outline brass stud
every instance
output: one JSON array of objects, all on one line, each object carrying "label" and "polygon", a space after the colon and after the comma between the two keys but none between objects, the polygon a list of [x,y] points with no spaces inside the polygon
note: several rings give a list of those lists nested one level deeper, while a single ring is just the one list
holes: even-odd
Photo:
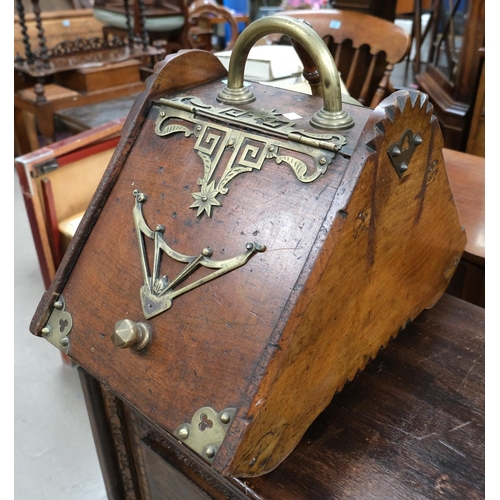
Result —
[{"label": "brass stud", "polygon": [[67,347],[69,344],[69,339],[67,337],[63,337],[60,341],[60,343],[63,347]]},{"label": "brass stud", "polygon": [[178,431],[178,436],[182,439],[187,439],[189,435],[189,431],[188,428],[184,427]]},{"label": "brass stud", "polygon": [[223,424],[227,424],[229,423],[231,418],[230,414],[226,411],[221,414],[220,419]]},{"label": "brass stud", "polygon": [[48,335],[51,331],[51,327],[49,326],[47,326],[43,328],[42,327],[41,334],[45,336],[46,335]]},{"label": "brass stud", "polygon": [[215,446],[211,445],[209,445],[204,449],[205,453],[208,458],[212,458],[214,457],[216,453],[216,449]]},{"label": "brass stud", "polygon": [[62,301],[56,301],[54,304],[54,308],[59,309],[57,310],[61,310],[63,308],[63,304]]},{"label": "brass stud", "polygon": [[325,165],[327,160],[326,159],[325,157],[321,157],[319,160],[319,164],[321,165]]}]

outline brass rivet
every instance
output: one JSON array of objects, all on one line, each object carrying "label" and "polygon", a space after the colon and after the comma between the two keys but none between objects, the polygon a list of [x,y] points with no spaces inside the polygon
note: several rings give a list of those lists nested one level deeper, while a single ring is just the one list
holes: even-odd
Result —
[{"label": "brass rivet", "polygon": [[222,413],[220,417],[221,422],[225,424],[229,423],[231,418],[230,414],[226,411]]},{"label": "brass rivet", "polygon": [[321,165],[325,165],[326,163],[326,159],[325,157],[321,157],[319,160],[319,164]]},{"label": "brass rivet", "polygon": [[189,430],[185,427],[184,427],[179,430],[178,435],[181,439],[187,439],[189,435]]},{"label": "brass rivet", "polygon": [[41,331],[42,335],[48,335],[51,331],[51,327],[49,326],[44,327]]},{"label": "brass rivet", "polygon": [[160,116],[164,117],[165,116],[165,112],[161,111],[160,114]]},{"label": "brass rivet", "polygon": [[61,310],[63,307],[63,303],[60,301],[56,301],[54,304],[54,308],[57,308],[55,309]]},{"label": "brass rivet", "polygon": [[420,135],[416,135],[414,138],[414,145],[418,145],[422,143],[423,141],[422,137]]},{"label": "brass rivet", "polygon": [[211,445],[208,445],[205,449],[205,453],[208,458],[212,458],[214,457],[216,453],[216,449],[215,446]]},{"label": "brass rivet", "polygon": [[60,344],[64,347],[65,347],[69,345],[69,339],[67,337],[63,337],[60,341]]},{"label": "brass rivet", "polygon": [[208,198],[207,196],[204,196],[201,198],[203,202],[207,202]]},{"label": "brass rivet", "polygon": [[399,147],[395,146],[395,148],[394,146],[391,152],[393,157],[394,156],[399,156],[401,153],[401,151]]}]

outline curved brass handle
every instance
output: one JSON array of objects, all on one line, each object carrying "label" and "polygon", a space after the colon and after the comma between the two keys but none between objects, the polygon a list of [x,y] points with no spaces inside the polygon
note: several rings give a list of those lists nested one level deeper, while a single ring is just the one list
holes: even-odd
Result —
[{"label": "curved brass handle", "polygon": [[301,44],[310,55],[320,72],[323,89],[323,108],[313,114],[309,123],[316,128],[329,129],[346,129],[354,125],[353,119],[342,107],[340,79],[335,63],[331,54],[321,37],[303,20],[284,16],[274,16],[270,15],[252,22],[239,36],[234,46],[229,65],[228,82],[224,89],[217,95],[217,100],[226,104],[246,104],[254,101],[255,97],[249,87],[244,85],[244,69],[250,50],[258,40],[270,34],[279,33],[286,35]]}]

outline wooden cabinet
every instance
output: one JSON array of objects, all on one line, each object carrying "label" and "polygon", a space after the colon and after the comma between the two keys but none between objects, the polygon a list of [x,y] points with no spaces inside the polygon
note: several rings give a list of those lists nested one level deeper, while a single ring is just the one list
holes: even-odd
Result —
[{"label": "wooden cabinet", "polygon": [[483,61],[482,52],[485,47],[485,0],[467,0],[462,11],[443,11],[444,2],[440,2],[440,9],[434,18],[431,33],[431,43],[428,62],[424,71],[415,77],[420,90],[428,94],[434,106],[434,112],[439,119],[446,147],[460,151],[466,150],[474,107],[480,87],[480,81]]}]

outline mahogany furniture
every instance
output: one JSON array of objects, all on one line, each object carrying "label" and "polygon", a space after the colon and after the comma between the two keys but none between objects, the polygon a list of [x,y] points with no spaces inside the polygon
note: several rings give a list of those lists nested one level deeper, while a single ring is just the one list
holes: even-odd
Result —
[{"label": "mahogany furniture", "polygon": [[[229,75],[213,53],[195,50],[182,52],[158,64],[148,89],[136,101],[123,128],[121,139],[51,284],[40,303],[29,329],[61,350],[196,453],[224,476],[254,477],[274,470],[292,451],[314,419],[336,394],[395,334],[424,309],[432,307],[446,289],[465,247],[465,234],[459,220],[443,160],[439,126],[424,94],[399,90],[374,109],[341,103],[340,80],[330,53],[317,33],[304,21],[280,15],[255,21],[241,34],[234,46]],[[260,85],[243,85],[244,60],[253,44],[271,31],[286,33],[310,52],[322,75],[324,95],[320,98]]]},{"label": "mahogany furniture", "polygon": [[[394,90],[390,81],[390,76],[395,64],[403,60],[410,48],[410,37],[405,30],[391,22],[371,15],[348,10],[323,9],[318,11],[305,10],[286,11],[278,14],[306,20],[321,37],[330,50],[350,96],[366,106],[375,107]],[[304,76],[308,79],[308,74],[316,76],[318,71],[310,62],[304,61]],[[280,43],[284,37],[274,34],[267,37],[273,43]]]},{"label": "mahogany furniture", "polygon": [[459,265],[447,292],[481,307],[485,307],[485,158],[444,148],[443,155],[461,223],[465,227],[467,236],[467,244]]},{"label": "mahogany furniture", "polygon": [[439,10],[432,20],[431,41],[425,70],[415,76],[419,89],[428,94],[440,122],[446,147],[460,151],[466,151],[474,106],[478,92],[481,88],[479,84],[483,63],[483,53],[485,46],[485,0],[471,0],[465,3],[467,10],[463,13],[456,9],[460,2],[455,2],[452,11],[443,10],[445,3],[441,1]]},{"label": "mahogany furniture", "polygon": [[[197,50],[179,52],[159,63],[128,116],[113,156],[30,324],[30,331],[60,349],[79,365],[108,492],[111,498],[243,498],[280,498],[284,488],[313,498],[333,496],[328,487],[335,484],[323,469],[311,489],[294,469],[298,482],[277,480],[303,439],[308,444],[315,439],[311,424],[319,420],[335,395],[401,331],[416,325],[421,356],[410,353],[403,372],[407,377],[375,400],[389,404],[378,415],[368,407],[360,413],[363,423],[372,415],[383,425],[372,438],[379,447],[396,421],[398,446],[388,462],[390,468],[401,448],[401,432],[421,436],[421,428],[408,424],[424,411],[434,387],[438,391],[428,414],[444,413],[453,419],[437,418],[430,433],[439,439],[425,441],[425,462],[440,469],[435,481],[417,461],[422,440],[402,459],[419,465],[409,478],[399,475],[395,484],[409,498],[428,484],[461,489],[467,498],[483,488],[481,368],[471,376],[471,363],[479,363],[484,314],[465,305],[466,326],[451,324],[453,343],[475,343],[472,359],[468,344],[458,363],[452,354],[439,385],[419,367],[432,367],[440,344],[428,344],[434,323],[441,338],[450,311],[433,316],[451,279],[466,244],[444,162],[439,126],[426,96],[417,91],[397,91],[373,109],[341,102],[340,79],[331,55],[317,33],[303,21],[277,16],[253,22],[236,41],[228,74],[214,54]],[[286,34],[308,51],[322,76],[323,97],[309,96],[263,85],[243,85],[244,62],[253,43],[273,31]],[[458,389],[468,396],[461,411],[444,396],[443,382],[457,397],[457,381],[472,380]],[[326,459],[339,448],[312,451],[338,477],[336,460]],[[463,307],[451,299],[451,318],[456,322]],[[460,440],[465,434],[443,435],[461,430],[473,441],[472,447]],[[455,462],[439,463],[443,452],[442,445]],[[387,484],[387,466],[379,466]],[[348,494],[352,487],[344,484],[340,490]],[[412,403],[425,401],[417,410]],[[391,408],[390,420],[382,417]]]}]

